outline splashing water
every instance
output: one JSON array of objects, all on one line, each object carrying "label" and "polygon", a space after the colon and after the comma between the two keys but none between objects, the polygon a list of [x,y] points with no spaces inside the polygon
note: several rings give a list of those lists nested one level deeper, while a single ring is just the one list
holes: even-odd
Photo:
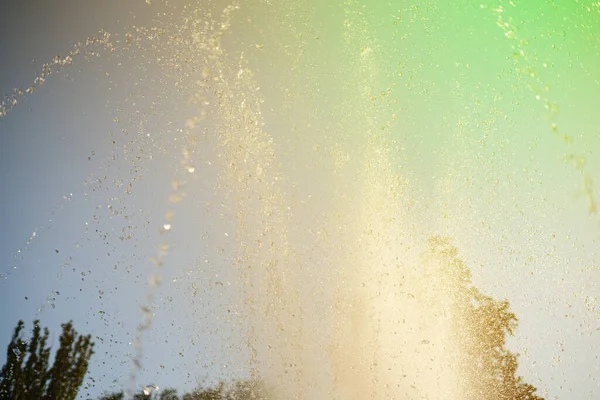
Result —
[{"label": "splashing water", "polygon": [[[82,48],[100,47],[108,54],[128,55],[139,76],[158,68],[158,79],[135,78],[147,91],[127,98],[131,112],[118,108],[114,123],[128,122],[122,137],[111,134],[113,156],[100,169],[111,172],[120,155],[129,167],[126,178],[86,178],[86,186],[101,190],[103,181],[112,179],[116,193],[105,206],[112,218],[124,214],[123,243],[151,224],[131,226],[140,214],[124,209],[137,207],[137,186],[163,162],[172,178],[171,188],[152,191],[145,197],[162,197],[160,217],[152,220],[159,232],[153,239],[152,272],[133,266],[150,282],[134,338],[129,396],[150,350],[142,339],[148,334],[163,301],[161,285],[178,265],[167,258],[186,252],[208,264],[211,257],[224,265],[196,279],[182,272],[196,299],[199,287],[206,287],[201,296],[214,297],[228,289],[233,293],[217,329],[235,332],[228,351],[241,353],[245,364],[231,367],[254,379],[265,379],[279,399],[311,399],[470,398],[464,385],[469,381],[461,362],[468,350],[457,339],[459,331],[473,322],[465,318],[462,288],[471,286],[471,276],[457,260],[437,263],[428,237],[440,234],[456,237],[471,259],[498,264],[484,250],[492,247],[502,263],[527,246],[534,255],[547,254],[544,247],[536,248],[530,235],[511,238],[512,233],[523,228],[560,229],[547,221],[547,214],[563,204],[555,197],[551,205],[531,206],[536,201],[554,195],[530,189],[533,179],[543,179],[537,159],[563,151],[548,143],[557,137],[575,149],[565,156],[583,176],[591,220],[597,212],[592,172],[582,151],[598,140],[581,134],[582,145],[558,128],[560,113],[534,64],[541,63],[503,7],[485,3],[476,11],[483,21],[479,28],[492,50],[483,48],[476,37],[466,47],[452,41],[471,37],[478,22],[461,32],[461,6],[430,2],[425,5],[387,5],[362,2],[272,4],[267,0],[228,5],[209,3],[156,17],[156,27],[129,27],[120,48],[106,32],[75,47],[66,58],[54,60],[57,66],[69,65]],[[557,279],[552,269],[544,279],[533,256],[518,255],[530,263],[521,270],[488,272],[488,287],[512,301],[516,290],[497,288],[512,285],[511,276],[524,288],[532,275],[543,281]],[[532,135],[520,135],[514,103],[522,104],[526,112],[537,113],[528,96],[543,102],[552,122]],[[0,118],[46,81],[52,72],[48,63],[29,89],[6,98],[0,108]],[[211,217],[197,218],[198,208],[217,213],[230,222],[210,223]],[[581,271],[578,283],[587,304],[594,286],[584,286],[587,275]],[[520,86],[512,94],[505,91],[504,79]],[[214,180],[214,194],[201,179]],[[488,63],[479,57],[477,50],[494,59]],[[485,274],[477,273],[474,280],[486,281]],[[158,386],[147,386],[143,392],[158,391]],[[550,175],[559,168],[553,164],[546,169]],[[570,18],[584,19],[579,9]],[[548,130],[556,137],[539,139]],[[40,237],[36,229],[27,244]],[[517,61],[505,60],[512,50]],[[159,108],[173,106],[173,115]],[[221,207],[202,207],[212,201]]]}]

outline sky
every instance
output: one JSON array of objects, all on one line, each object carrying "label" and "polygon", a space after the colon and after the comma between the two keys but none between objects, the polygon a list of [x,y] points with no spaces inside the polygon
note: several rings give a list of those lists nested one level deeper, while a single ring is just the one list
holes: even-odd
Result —
[{"label": "sky", "polygon": [[[600,7],[593,3],[527,5],[515,2],[487,1],[476,4],[357,2],[334,3],[249,1],[224,17],[225,1],[185,5],[180,2],[84,2],[55,0],[3,2],[0,17],[0,93],[18,101],[0,121],[0,224],[5,227],[0,250],[0,302],[0,343],[8,343],[17,320],[39,320],[55,334],[70,319],[79,332],[93,334],[97,349],[79,397],[88,398],[127,386],[133,358],[141,350],[143,368],[137,372],[137,385],[154,384],[190,390],[203,380],[248,376],[252,363],[248,326],[270,338],[276,328],[267,320],[249,320],[244,311],[273,307],[303,312],[308,339],[319,338],[327,307],[335,307],[328,285],[335,280],[330,264],[343,264],[355,246],[368,254],[371,245],[386,259],[399,252],[408,260],[417,260],[431,235],[451,236],[480,290],[497,299],[508,299],[520,323],[508,346],[520,354],[520,373],[549,399],[593,398],[598,395],[600,317],[599,258],[600,219],[591,206],[598,196],[597,183],[600,118],[598,112]],[[299,267],[284,270],[291,282],[272,283],[270,272],[249,264],[294,259]],[[52,72],[34,93],[15,97],[12,90],[31,86],[47,62]],[[153,304],[152,328],[144,331],[140,350],[134,339],[147,304]],[[72,62],[63,62],[77,44],[107,33],[115,51],[101,43],[82,45]],[[379,229],[400,248],[387,255],[388,244],[361,236],[366,229]],[[398,224],[372,223],[385,215],[398,219]],[[273,339],[284,355],[296,351]],[[201,82],[217,82],[206,91]],[[290,296],[271,294],[283,288]],[[282,323],[291,321],[273,311]],[[318,342],[307,346],[319,352]],[[165,265],[157,269],[153,257]]]}]

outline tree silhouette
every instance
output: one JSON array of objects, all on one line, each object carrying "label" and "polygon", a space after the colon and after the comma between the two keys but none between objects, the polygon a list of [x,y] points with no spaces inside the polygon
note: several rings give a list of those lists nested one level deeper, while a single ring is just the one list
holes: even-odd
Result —
[{"label": "tree silhouette", "polygon": [[224,383],[220,382],[219,384],[213,387],[202,389],[198,389],[191,393],[184,394],[181,400],[223,400],[224,392]]},{"label": "tree silhouette", "polygon": [[226,400],[268,400],[273,398],[269,390],[263,382],[256,380],[242,380],[240,381],[236,381],[225,393],[223,399]]},{"label": "tree silhouette", "polygon": [[177,392],[175,389],[169,388],[162,391],[159,398],[161,400],[179,400],[179,397],[177,396]]},{"label": "tree silhouette", "polygon": [[[254,380],[241,380],[230,383],[222,381],[213,386],[204,387],[202,386],[194,390],[179,397],[176,390],[171,388],[164,389],[159,393],[150,391],[147,395],[143,392],[134,395],[134,400],[269,400],[272,398],[263,382]],[[123,392],[114,392],[116,393],[106,394],[100,397],[99,400],[121,400],[125,398]]]},{"label": "tree silhouette", "polygon": [[510,309],[510,305],[507,300],[499,301],[483,294],[472,285],[470,271],[459,257],[457,249],[453,246],[448,238],[434,237],[429,240],[428,260],[437,264],[448,294],[453,301],[451,306],[455,321],[454,334],[455,342],[460,351],[459,367],[462,385],[461,394],[464,400],[544,400],[534,393],[538,390],[533,386],[524,382],[521,376],[517,376],[518,356],[505,348],[507,335],[513,335],[518,321],[515,315]]},{"label": "tree silhouette", "polygon": [[7,359],[6,363],[0,372],[0,400],[40,399],[45,400],[74,400],[86,374],[89,360],[93,352],[93,343],[90,335],[84,336],[79,336],[72,326],[72,321],[62,325],[62,333],[59,340],[60,346],[55,355],[52,367],[48,369],[51,349],[47,345],[49,333],[48,329],[44,327],[43,334],[37,319],[33,325],[31,338],[27,341],[21,336],[24,325],[23,321],[19,321],[7,349]]},{"label": "tree silhouette", "polygon": [[115,392],[117,393],[112,393],[103,395],[98,399],[100,400],[123,400],[124,398],[124,393],[122,392]]}]

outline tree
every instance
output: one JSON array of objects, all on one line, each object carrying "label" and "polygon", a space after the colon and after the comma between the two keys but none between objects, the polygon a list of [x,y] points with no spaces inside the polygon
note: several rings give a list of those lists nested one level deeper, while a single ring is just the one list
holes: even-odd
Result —
[{"label": "tree", "polygon": [[[268,400],[272,398],[268,395],[268,390],[263,382],[252,380],[242,380],[229,383],[222,381],[213,386],[205,387],[200,387],[189,393],[185,393],[180,399],[175,389],[169,388],[162,390],[159,395],[151,391],[146,394],[144,391],[134,395],[134,400],[227,400]],[[124,392],[115,392],[117,393],[107,394],[99,398],[99,400],[120,400],[124,399]]]},{"label": "tree", "polygon": [[123,400],[124,398],[124,393],[122,392],[116,392],[114,393],[106,394],[100,397],[99,400]]},{"label": "tree", "polygon": [[[23,321],[19,321],[15,329],[12,339],[7,348],[7,361],[0,373],[0,399],[24,399],[30,397],[36,397],[41,398],[46,389],[47,379],[46,373],[47,373],[50,350],[45,346],[49,336],[48,328],[44,329],[44,333],[42,336],[39,321],[36,320],[33,327],[32,334],[29,344],[21,338],[21,332],[24,326]],[[26,363],[24,364],[26,353],[30,353]]]},{"label": "tree", "polygon": [[171,388],[167,388],[162,391],[160,395],[160,400],[179,400],[179,397],[177,396],[177,392],[176,390]]},{"label": "tree", "polygon": [[185,394],[183,395],[182,400],[222,400],[224,395],[224,388],[225,386],[223,382],[220,382],[219,384],[213,387],[196,389],[194,392]]},{"label": "tree", "polygon": [[445,288],[453,302],[452,307],[456,323],[454,329],[455,341],[460,348],[459,368],[462,382],[462,397],[467,400],[544,400],[535,394],[537,388],[524,382],[522,377],[517,376],[518,356],[505,348],[507,335],[513,335],[518,321],[507,300],[498,301],[483,294],[472,285],[470,271],[458,256],[458,251],[447,238],[435,237],[429,240],[429,261],[437,263]]},{"label": "tree", "polygon": [[74,400],[87,372],[89,360],[93,352],[93,343],[90,335],[84,336],[79,336],[70,322],[62,325],[63,330],[59,340],[60,346],[55,355],[52,367],[48,368],[51,348],[47,345],[49,333],[48,329],[44,327],[43,334],[37,319],[33,325],[31,338],[27,341],[21,336],[24,325],[23,321],[19,321],[15,329],[12,339],[7,348],[7,359],[6,363],[0,372],[0,400],[25,400],[31,399],[54,400]]},{"label": "tree", "polygon": [[242,380],[240,381],[236,381],[232,386],[225,394],[223,398],[225,400],[267,400],[273,397],[269,395],[269,391],[263,381],[249,380]]},{"label": "tree", "polygon": [[125,394],[122,392],[114,392],[116,393],[112,393],[106,394],[101,396],[98,400],[122,400],[125,398]]}]

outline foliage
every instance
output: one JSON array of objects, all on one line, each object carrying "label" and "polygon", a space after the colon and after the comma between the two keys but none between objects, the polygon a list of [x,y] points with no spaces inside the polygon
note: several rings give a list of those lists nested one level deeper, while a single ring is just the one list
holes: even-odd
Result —
[{"label": "foliage", "polygon": [[99,400],[123,400],[124,398],[124,393],[122,392],[116,392],[114,393],[106,394],[100,397]]},{"label": "foliage", "polygon": [[177,396],[177,392],[175,389],[169,388],[164,390],[163,390],[160,395],[159,400],[179,400],[179,397]]},{"label": "foliage", "polygon": [[113,393],[109,393],[101,396],[98,400],[122,400],[125,398],[125,394],[122,392],[117,392]]},{"label": "foliage", "polygon": [[[229,384],[222,382],[210,387],[200,387],[189,393],[186,393],[179,397],[175,389],[170,388],[162,390],[160,394],[156,393],[145,394],[141,392],[135,395],[133,399],[140,400],[269,400],[268,390],[262,382],[250,380],[242,380]],[[99,400],[122,400],[124,397],[123,391],[102,396]]]},{"label": "foliage", "polygon": [[21,336],[24,325],[23,321],[19,321],[7,349],[7,359],[6,363],[0,372],[0,400],[40,399],[45,400],[74,400],[86,374],[89,360],[93,352],[93,343],[90,335],[84,336],[79,336],[70,322],[62,325],[62,333],[60,337],[60,346],[55,355],[53,365],[48,369],[51,349],[47,345],[49,333],[47,327],[42,331],[37,320],[33,324],[32,337],[27,341]]},{"label": "foliage", "polygon": [[544,400],[535,394],[537,388],[524,382],[521,376],[517,376],[518,356],[505,348],[506,337],[513,334],[518,321],[507,300],[499,301],[485,295],[472,285],[470,272],[464,263],[458,256],[458,251],[447,238],[435,237],[430,240],[430,261],[437,262],[448,292],[454,300],[453,309],[455,316],[455,341],[460,347],[461,358],[459,364],[463,399],[469,400]]}]

